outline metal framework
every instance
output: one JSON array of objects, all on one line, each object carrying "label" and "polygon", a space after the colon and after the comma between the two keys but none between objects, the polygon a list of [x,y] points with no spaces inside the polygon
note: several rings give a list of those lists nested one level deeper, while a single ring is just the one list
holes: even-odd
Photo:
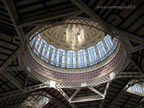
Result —
[{"label": "metal framework", "polygon": [[101,92],[93,87],[87,87],[89,90],[94,92],[96,94],[92,96],[87,95],[87,96],[80,97],[76,97],[76,95],[80,92],[81,88],[76,88],[75,92],[69,97],[63,90],[64,89],[61,89],[57,88],[57,89],[65,98],[66,99],[71,103],[86,102],[90,101],[103,100],[104,99],[107,92],[107,90],[109,86],[109,81],[104,88],[105,88],[104,93]]},{"label": "metal framework", "polygon": [[[125,42],[125,45],[128,46],[129,55],[133,57],[133,53],[138,52],[138,53],[143,51],[144,47],[144,39],[136,34],[125,31],[116,27],[111,24],[109,24],[105,21],[91,8],[82,0],[71,0],[72,2],[76,7],[72,7],[71,12],[68,12],[65,8],[65,11],[58,11],[62,14],[56,15],[56,13],[50,15],[53,15],[49,17],[46,15],[39,16],[33,20],[32,21],[30,17],[26,19],[21,20],[19,15],[16,9],[16,5],[13,0],[2,0],[2,3],[0,3],[0,8],[0,12],[5,15],[7,18],[7,13],[8,12],[8,16],[10,17],[10,21],[7,21],[0,19],[0,22],[2,22],[14,27],[18,36],[20,40],[20,44],[18,48],[10,55],[8,55],[8,59],[1,65],[0,69],[0,73],[14,85],[18,88],[18,90],[2,93],[0,95],[0,101],[9,99],[10,98],[15,99],[22,94],[23,94],[37,90],[43,89],[49,87],[49,82],[42,83],[27,87],[29,73],[24,81],[24,85],[20,84],[20,82],[13,76],[8,72],[11,71],[22,71],[20,70],[28,71],[21,67],[22,63],[20,64],[21,61],[18,55],[23,53],[21,52],[25,50],[25,41],[27,41],[28,37],[27,35],[31,35],[29,32],[25,37],[24,32],[25,31],[21,28],[23,27],[27,27],[40,25],[44,25],[53,21],[49,21],[51,20],[55,20],[52,22],[57,22],[57,18],[61,18],[63,17],[67,18],[72,16],[76,16],[84,12],[90,17],[96,21],[103,27],[106,32],[113,36],[117,35],[124,39],[126,38],[128,41]],[[96,94],[93,96],[87,96],[78,98],[76,97],[79,92],[80,92],[81,88],[77,88],[81,86],[81,84],[77,84],[75,83],[70,85],[69,83],[67,84],[60,83],[56,86],[60,88],[61,89],[57,89],[65,98],[72,106],[73,108],[77,108],[79,104],[79,103],[100,100],[99,108],[103,108],[105,103],[106,95],[108,93],[110,86],[111,82],[110,76],[105,76],[105,78],[100,79],[94,82],[85,83],[89,89],[90,90],[94,92]],[[125,71],[121,70],[120,73],[118,71],[114,80],[113,81],[116,79],[126,78],[125,79],[129,78],[138,79],[143,79],[144,75],[142,65],[143,67],[143,62],[142,60],[142,64],[140,64],[134,60],[130,58],[130,63],[134,64],[132,65],[139,71]],[[123,86],[120,91],[113,100],[114,101],[110,102],[108,108],[110,108],[114,106],[114,104],[118,101],[120,97],[127,88]],[[73,87],[76,89],[74,93],[69,97],[62,89],[67,86],[69,88]],[[96,86],[108,82],[103,93],[102,93],[93,87]],[[19,67],[8,67],[8,65],[12,63],[18,56],[19,60]],[[53,98],[53,99],[57,104],[58,105],[62,105],[59,107],[69,107],[63,103],[58,99],[57,98]],[[140,105],[134,106],[135,108],[139,108],[143,107],[143,98],[142,98],[140,103],[136,102]],[[6,108],[20,107],[18,106],[21,104],[14,104],[12,105],[8,105]],[[134,47],[131,43],[130,41],[134,42],[139,44],[139,46]],[[126,105],[128,100],[130,100],[131,96],[121,105],[127,106]],[[94,6],[98,0],[94,1],[92,1]],[[139,9],[140,6],[144,6],[142,2],[141,5],[137,7]],[[6,13],[2,11],[3,9],[7,11]],[[132,13],[141,13],[136,11],[135,11]],[[128,17],[126,17],[127,21],[131,15]],[[130,84],[132,84],[128,82],[124,85]],[[38,28],[36,26],[36,29],[32,29],[35,31]],[[131,27],[135,25],[133,21],[133,25],[131,25]],[[5,34],[0,33],[0,34],[4,36]],[[125,65],[122,65],[118,67],[122,67]],[[76,9],[77,7],[81,10]],[[125,18],[121,16],[124,20]],[[4,37],[8,37],[10,36],[6,36]],[[139,59],[143,59],[142,57]],[[3,2],[4,6],[2,4]],[[127,67],[126,65],[125,68]]]},{"label": "metal framework", "polygon": [[13,1],[3,0],[3,2],[6,8],[11,19],[17,33],[19,37],[21,42],[21,46],[23,51],[25,50],[24,38],[22,37],[24,37],[24,33],[22,29],[23,28],[18,28],[17,23],[18,25],[18,22],[20,19],[15,8],[14,3]]}]

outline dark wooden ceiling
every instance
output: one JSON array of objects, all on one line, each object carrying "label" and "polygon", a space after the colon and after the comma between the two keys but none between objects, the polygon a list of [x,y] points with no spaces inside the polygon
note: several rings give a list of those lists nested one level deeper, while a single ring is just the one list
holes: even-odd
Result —
[{"label": "dark wooden ceiling", "polygon": [[[50,88],[42,88],[36,86],[42,84],[33,77],[27,73],[27,71],[23,65],[21,59],[22,53],[18,51],[21,47],[25,48],[25,42],[26,36],[30,31],[34,29],[38,26],[42,26],[43,24],[60,22],[67,18],[79,16],[80,17],[91,17],[83,10],[82,10],[70,0],[0,0],[0,74],[0,108],[18,108],[17,105],[21,104],[32,92],[36,92],[38,90],[44,90],[55,98],[43,108],[59,108],[62,106],[59,104],[64,104],[65,107],[69,108],[73,107],[57,90]],[[113,26],[123,31],[131,34],[131,37],[129,37],[129,43],[136,49],[127,56],[131,59],[130,63],[125,67],[124,72],[144,72],[144,36],[144,0],[77,0],[82,2],[105,22],[111,26]],[[112,81],[109,86],[104,102],[103,100],[88,102],[76,103],[74,104],[79,108],[131,108],[137,105],[141,101],[143,97],[126,92],[124,88],[130,80],[135,78],[120,78]],[[126,6],[128,5],[132,5],[136,7],[133,9],[100,9],[96,6]],[[84,88],[76,95],[78,96],[93,95],[93,93],[85,88]],[[73,89],[62,89],[70,96],[74,91]],[[105,86],[106,85],[102,85],[96,88],[103,91]],[[135,41],[135,37],[141,41]],[[8,79],[7,75],[12,76]],[[6,70],[8,72],[3,72]]]}]

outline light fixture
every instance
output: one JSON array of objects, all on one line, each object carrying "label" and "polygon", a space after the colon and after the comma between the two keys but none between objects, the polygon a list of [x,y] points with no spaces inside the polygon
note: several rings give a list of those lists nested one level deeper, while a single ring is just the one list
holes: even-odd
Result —
[{"label": "light fixture", "polygon": [[27,67],[28,72],[32,71],[31,70],[29,66],[27,66]]},{"label": "light fixture", "polygon": [[110,74],[110,78],[112,81],[115,77],[115,73],[113,72],[111,73]]},{"label": "light fixture", "polygon": [[50,81],[50,87],[54,87],[55,89],[56,82],[54,81]]},{"label": "light fixture", "polygon": [[87,85],[87,83],[81,83],[81,87],[86,87]]}]

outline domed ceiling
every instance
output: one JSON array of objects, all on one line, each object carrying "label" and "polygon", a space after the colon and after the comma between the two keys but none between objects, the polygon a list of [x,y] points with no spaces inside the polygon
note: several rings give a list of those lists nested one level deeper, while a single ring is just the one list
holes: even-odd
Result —
[{"label": "domed ceiling", "polygon": [[[72,82],[77,82],[93,80],[97,78],[99,78],[106,75],[110,73],[114,70],[120,65],[118,64],[124,61],[120,60],[121,56],[125,57],[125,53],[122,53],[123,47],[117,38],[111,38],[111,36],[104,32],[104,31],[96,22],[88,20],[89,19],[69,19],[63,22],[51,25],[47,25],[43,27],[39,30],[37,31],[31,36],[30,41],[28,48],[29,49],[25,55],[26,59],[25,64],[27,67],[31,67],[32,71],[30,72],[35,75],[34,76],[39,78],[40,80],[44,82],[50,79],[53,80],[57,81],[61,81],[62,83],[69,82],[74,83]],[[121,69],[121,66],[120,68],[117,69]]]},{"label": "domed ceiling", "polygon": [[86,49],[90,46],[97,45],[95,44],[104,39],[105,34],[102,30],[102,29],[97,23],[92,21],[88,21],[76,19],[68,19],[70,20],[66,20],[63,24],[54,25],[49,27],[45,26],[44,28],[46,28],[40,32],[41,37],[45,40],[50,44],[56,46],[54,47],[59,48],[67,50],[73,50]]}]

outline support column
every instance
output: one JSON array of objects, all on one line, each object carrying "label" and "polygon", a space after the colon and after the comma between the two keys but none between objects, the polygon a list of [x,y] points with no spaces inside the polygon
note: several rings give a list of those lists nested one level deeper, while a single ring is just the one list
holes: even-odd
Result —
[{"label": "support column", "polygon": [[57,49],[55,49],[54,58],[53,64],[56,65],[56,64],[57,52],[58,52]]},{"label": "support column", "polygon": [[65,51],[65,66],[63,67],[67,67],[67,51]]},{"label": "support column", "polygon": [[43,57],[42,53],[44,48],[44,43],[42,41],[42,45],[41,45],[39,57],[42,59],[42,55]]},{"label": "support column", "polygon": [[106,51],[106,52],[105,56],[107,57],[109,53],[108,54],[109,51],[106,44],[104,40],[102,40],[102,42]]},{"label": "support column", "polygon": [[48,63],[50,64],[51,63],[51,59],[53,50],[54,49],[50,48],[49,55]]},{"label": "support column", "polygon": [[84,50],[86,51],[86,56],[87,62],[87,66],[91,66],[90,65],[89,57],[88,50]]},{"label": "support column", "polygon": [[59,65],[61,68],[62,64],[63,51],[60,51],[59,60]]},{"label": "support column", "polygon": [[48,61],[46,60],[47,58],[46,57],[48,49],[48,44],[46,44],[45,52],[44,55],[44,59],[43,57],[44,61]]},{"label": "support column", "polygon": [[76,69],[79,65],[78,64],[78,55],[77,51],[75,51],[76,61]]},{"label": "support column", "polygon": [[37,46],[35,46],[35,52],[38,57],[39,52],[38,51],[38,49],[39,48],[41,41],[41,37],[38,41]]}]

